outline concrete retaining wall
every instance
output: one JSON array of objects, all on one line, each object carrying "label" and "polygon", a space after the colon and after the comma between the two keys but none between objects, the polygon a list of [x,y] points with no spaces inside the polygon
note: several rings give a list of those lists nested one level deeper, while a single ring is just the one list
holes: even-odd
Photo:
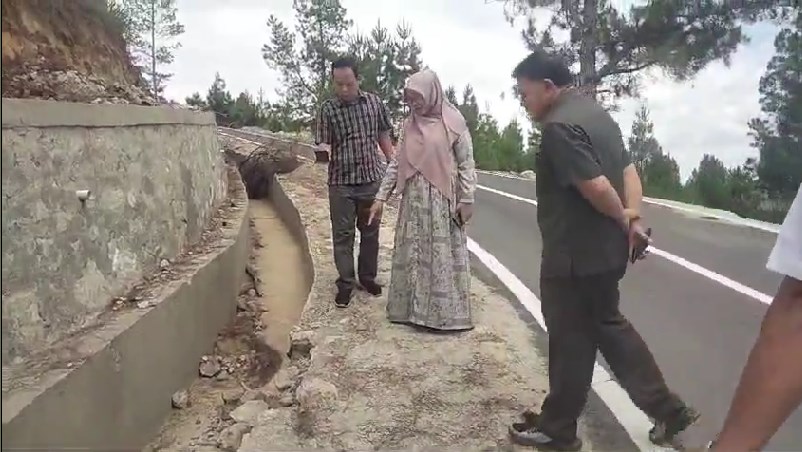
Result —
[{"label": "concrete retaining wall", "polygon": [[100,328],[64,343],[62,349],[73,366],[66,366],[64,362],[52,364],[29,378],[22,387],[7,389],[4,369],[2,450],[24,449],[31,450],[141,450],[157,433],[171,407],[171,394],[189,385],[197,376],[197,366],[201,356],[211,351],[218,332],[229,323],[236,311],[236,297],[242,284],[249,253],[246,191],[232,168],[232,206],[223,218],[222,241],[216,250],[204,255],[197,255],[181,270],[185,276],[164,286],[153,301],[153,307],[117,312]]},{"label": "concrete retaining wall", "polygon": [[[161,260],[173,258],[184,246],[197,240],[226,191],[225,167],[218,146],[213,114],[168,108],[124,105],[94,105],[28,100],[2,100],[2,244],[2,365],[18,361],[92,323],[114,297],[123,294],[146,273],[156,268]],[[90,190],[91,197],[83,203],[76,194],[80,190]]]}]

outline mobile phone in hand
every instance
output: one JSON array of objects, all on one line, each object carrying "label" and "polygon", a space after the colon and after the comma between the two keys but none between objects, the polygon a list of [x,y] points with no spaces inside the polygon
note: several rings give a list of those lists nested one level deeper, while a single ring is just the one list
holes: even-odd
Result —
[{"label": "mobile phone in hand", "polygon": [[648,228],[645,232],[646,237],[640,236],[637,238],[639,239],[633,248],[632,253],[630,257],[630,262],[634,264],[636,261],[644,258],[650,242],[649,240],[652,234],[652,229]]},{"label": "mobile phone in hand", "polygon": [[462,228],[464,225],[464,223],[459,212],[454,212],[454,213],[451,217],[452,220],[457,227]]}]

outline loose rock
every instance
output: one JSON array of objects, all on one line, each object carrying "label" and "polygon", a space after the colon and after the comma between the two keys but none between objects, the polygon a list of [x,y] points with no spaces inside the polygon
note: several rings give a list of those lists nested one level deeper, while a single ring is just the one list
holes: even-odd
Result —
[{"label": "loose rock", "polygon": [[160,264],[160,268],[163,270],[165,270],[169,268],[170,266],[170,262],[166,259],[161,259]]},{"label": "loose rock", "polygon": [[295,394],[298,402],[302,410],[309,410],[325,408],[334,403],[338,397],[338,392],[336,386],[329,382],[317,377],[309,377],[303,379],[297,389]]},{"label": "loose rock", "polygon": [[265,397],[263,392],[255,389],[250,389],[245,391],[245,392],[241,398],[241,402],[245,403],[251,401],[265,401]]},{"label": "loose rock", "polygon": [[188,407],[189,401],[188,392],[185,390],[179,390],[173,394],[171,399],[172,401],[172,406],[177,409],[182,409]]},{"label": "loose rock", "polygon": [[265,411],[270,409],[269,405],[265,402],[261,400],[252,400],[245,403],[230,413],[230,417],[237,422],[252,425],[260,414]]},{"label": "loose rock", "polygon": [[294,405],[294,398],[292,394],[290,393],[286,393],[288,394],[285,394],[280,398],[278,402],[280,407],[290,407]]},{"label": "loose rock", "polygon": [[238,423],[224,429],[219,435],[217,444],[220,449],[230,452],[235,452],[240,447],[243,436],[251,430],[251,426],[246,424]]},{"label": "loose rock", "polygon": [[314,333],[311,331],[295,331],[291,333],[291,348],[289,353],[291,358],[302,357],[309,357],[314,346]]},{"label": "loose rock", "polygon": [[216,358],[212,358],[206,360],[201,363],[199,367],[199,371],[200,375],[204,377],[209,378],[213,377],[219,373],[221,369],[219,362]]},{"label": "loose rock", "polygon": [[294,366],[287,367],[282,367],[276,374],[273,378],[273,382],[275,386],[279,391],[283,391],[289,389],[294,385],[294,381],[298,374],[298,369]]},{"label": "loose rock", "polygon": [[240,388],[233,389],[227,390],[221,394],[222,400],[223,398],[224,403],[231,404],[237,403],[241,399],[244,394],[244,390]]}]

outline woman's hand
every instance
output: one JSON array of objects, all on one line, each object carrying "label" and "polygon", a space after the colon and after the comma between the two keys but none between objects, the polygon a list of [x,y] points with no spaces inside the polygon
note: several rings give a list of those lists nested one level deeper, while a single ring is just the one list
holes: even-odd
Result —
[{"label": "woman's hand", "polygon": [[472,217],[473,213],[473,203],[458,203],[456,209],[456,213],[460,221],[463,226],[469,223]]},{"label": "woman's hand", "polygon": [[373,224],[374,220],[380,220],[382,215],[384,203],[383,201],[376,199],[373,203],[370,208],[369,214],[368,221],[367,220],[368,225]]}]

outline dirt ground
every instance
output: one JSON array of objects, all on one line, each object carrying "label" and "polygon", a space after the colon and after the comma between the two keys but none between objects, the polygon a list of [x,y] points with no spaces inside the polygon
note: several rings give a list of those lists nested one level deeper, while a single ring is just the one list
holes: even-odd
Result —
[{"label": "dirt ground", "polygon": [[[385,300],[359,292],[349,309],[339,310],[333,306],[335,271],[332,258],[324,166],[311,164],[300,167],[291,174],[278,176],[284,189],[297,206],[305,226],[317,276],[306,307],[292,337],[291,358],[276,377],[285,394],[292,396],[292,407],[272,408],[255,402],[241,408],[237,421],[243,434],[239,452],[312,449],[339,450],[443,450],[515,450],[507,438],[507,426],[523,410],[540,404],[547,388],[544,361],[533,344],[532,333],[507,300],[474,277],[472,285],[476,329],[469,332],[449,335],[426,333],[409,327],[389,324],[385,318]],[[381,233],[380,280],[388,281],[396,210],[386,209]],[[592,444],[584,437],[586,450],[592,450]]]}]

